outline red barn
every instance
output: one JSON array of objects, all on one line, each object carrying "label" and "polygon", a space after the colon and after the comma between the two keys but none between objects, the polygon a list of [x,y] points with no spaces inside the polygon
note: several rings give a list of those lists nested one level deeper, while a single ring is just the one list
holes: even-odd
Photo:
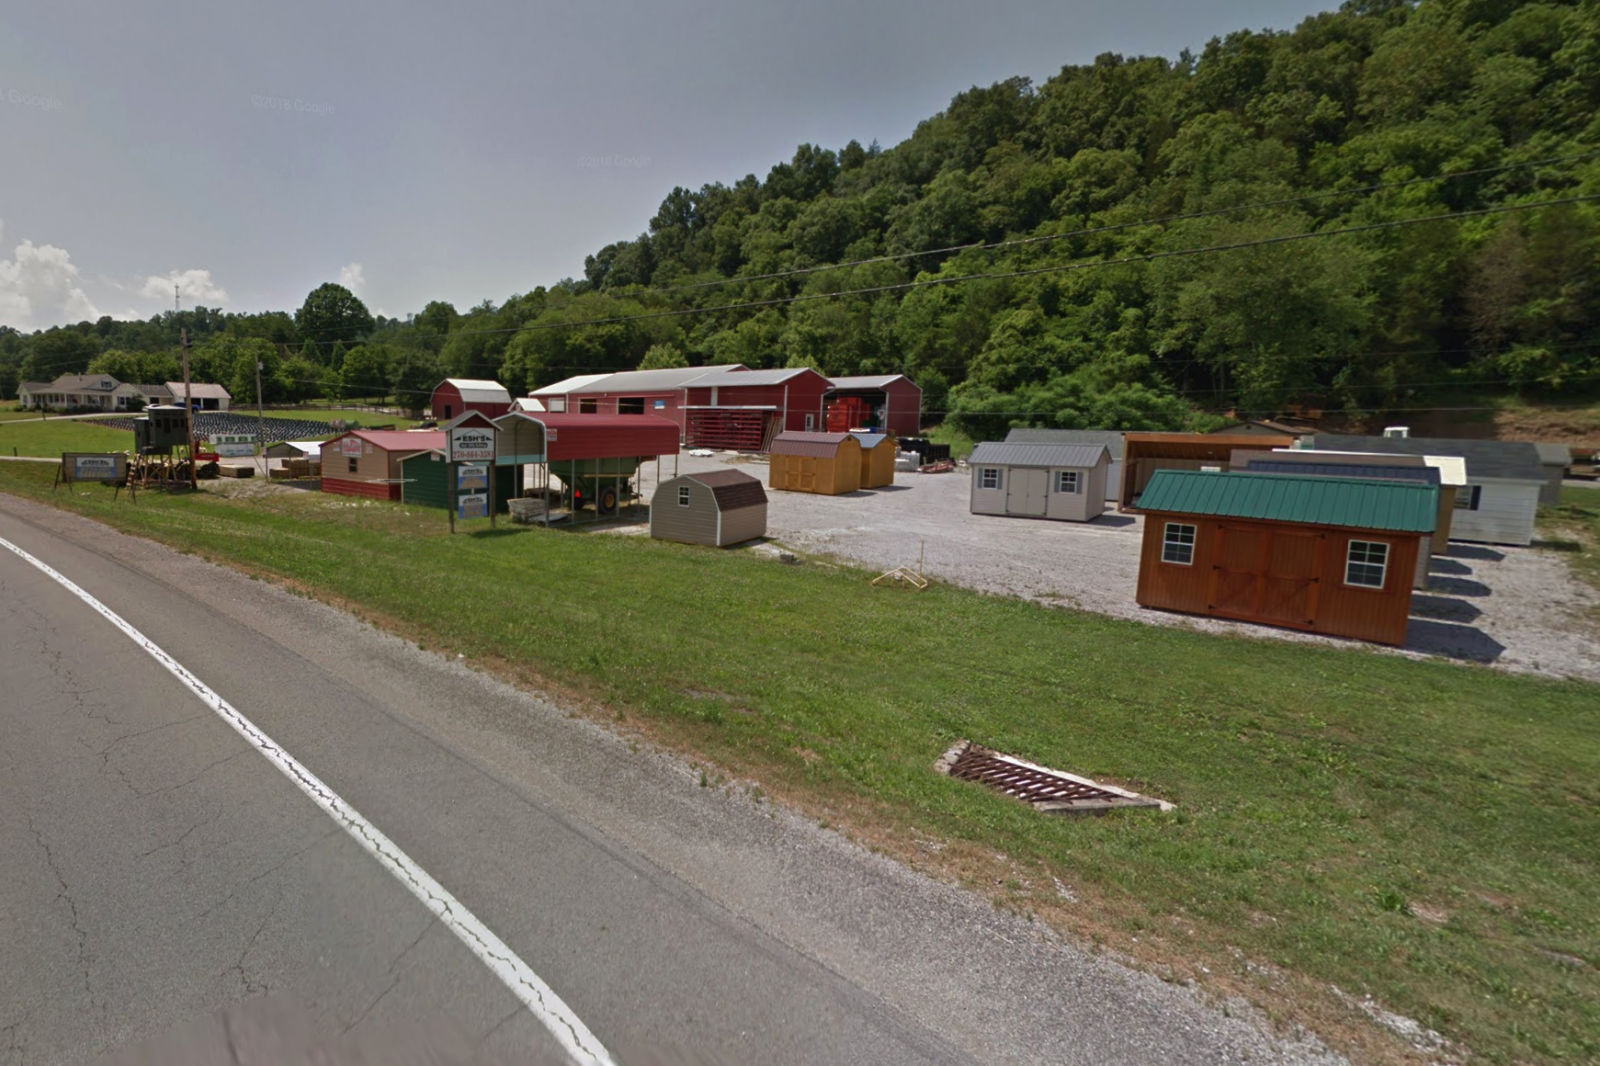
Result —
[{"label": "red barn", "polygon": [[446,449],[445,431],[394,431],[352,430],[321,445],[322,470],[321,488],[323,492],[398,501],[402,498],[400,459],[421,451]]},{"label": "red barn", "polygon": [[542,402],[547,411],[560,414],[649,415],[668,418],[678,426],[681,435],[686,425],[683,407],[684,383],[704,375],[742,369],[738,363],[726,366],[640,370],[608,374],[579,375],[533,391],[531,397]]},{"label": "red barn", "polygon": [[839,377],[829,379],[830,388],[826,396],[830,416],[834,406],[864,406],[871,416],[868,422],[849,425],[841,429],[872,428],[901,437],[917,437],[921,432],[922,390],[903,375],[891,375]]},{"label": "red barn", "polygon": [[831,385],[826,378],[810,368],[771,370],[737,370],[707,373],[684,384],[687,440],[688,445],[765,452],[776,433],[788,431],[820,431],[824,424],[824,397]]},{"label": "red barn", "polygon": [[431,405],[432,416],[439,421],[450,420],[470,411],[475,411],[491,418],[496,418],[512,410],[512,398],[506,388],[495,381],[471,379],[446,379],[433,390]]}]

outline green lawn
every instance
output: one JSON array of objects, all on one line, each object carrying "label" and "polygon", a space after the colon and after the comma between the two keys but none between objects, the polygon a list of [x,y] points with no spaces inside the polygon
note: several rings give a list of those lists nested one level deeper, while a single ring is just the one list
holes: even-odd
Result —
[{"label": "green lawn", "polygon": [[41,420],[35,417],[23,420],[0,421],[0,455],[42,456],[57,457],[64,451],[128,451],[134,448],[133,433],[100,426],[81,420]]},{"label": "green lawn", "polygon": [[[1400,1062],[1403,1048],[1328,989],[1331,984],[1435,1028],[1490,1063],[1593,1062],[1600,1040],[1600,689],[1368,651],[1224,637],[1112,619],[936,585],[922,594],[869,587],[867,572],[611,536],[517,528],[448,536],[443,514],[297,492],[233,501],[212,493],[112,501],[109,491],[48,494],[50,469],[0,463],[0,489],[51,500],[175,546],[281,578],[395,628],[420,644],[578,695],[590,706],[741,777],[892,854],[970,883],[1006,905],[1138,959],[1158,972],[1248,996],[1277,1018],[1305,1022],[1366,1061]],[[1049,817],[929,770],[937,755],[961,737],[1175,801],[1175,813],[1115,812],[1103,818]]]},{"label": "green lawn", "polygon": [[1563,487],[1559,505],[1540,509],[1539,534],[1552,549],[1566,552],[1576,574],[1600,591],[1600,487]]}]

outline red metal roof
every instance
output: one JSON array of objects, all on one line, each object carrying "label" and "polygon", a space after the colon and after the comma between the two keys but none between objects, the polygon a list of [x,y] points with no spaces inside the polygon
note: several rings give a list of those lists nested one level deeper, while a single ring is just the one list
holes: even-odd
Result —
[{"label": "red metal roof", "polygon": [[353,430],[346,434],[356,436],[371,443],[376,447],[389,451],[403,450],[408,451],[417,451],[446,448],[446,432],[439,431]]},{"label": "red metal roof", "polygon": [[675,421],[652,415],[612,415],[538,412],[512,412],[495,421],[499,424],[519,417],[545,426],[547,436],[547,455],[549,460],[596,459],[677,454],[679,450],[680,429]]}]

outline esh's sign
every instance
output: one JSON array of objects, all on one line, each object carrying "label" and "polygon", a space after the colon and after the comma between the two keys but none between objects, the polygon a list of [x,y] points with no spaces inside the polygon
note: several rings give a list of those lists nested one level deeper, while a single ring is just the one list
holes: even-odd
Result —
[{"label": "esh's sign", "polygon": [[480,518],[489,517],[488,494],[469,494],[458,496],[458,515],[460,519]]},{"label": "esh's sign", "polygon": [[476,425],[451,427],[448,437],[448,459],[452,462],[494,462],[496,455],[496,430]]}]

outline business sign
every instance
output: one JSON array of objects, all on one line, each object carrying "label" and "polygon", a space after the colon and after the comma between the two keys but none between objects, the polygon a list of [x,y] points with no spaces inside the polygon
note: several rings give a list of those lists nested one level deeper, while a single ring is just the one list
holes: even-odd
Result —
[{"label": "business sign", "polygon": [[125,480],[127,456],[110,452],[110,454],[63,454],[62,479],[69,483],[81,481],[90,482],[116,482]]},{"label": "business sign", "polygon": [[489,511],[487,494],[471,494],[458,496],[458,517],[462,519],[488,517]]},{"label": "business sign", "polygon": [[493,428],[471,425],[450,428],[448,436],[448,457],[451,462],[493,462],[496,457],[496,432]]},{"label": "business sign", "polygon": [[255,455],[255,434],[218,434],[211,438],[212,450],[220,457],[246,457]]},{"label": "business sign", "polygon": [[653,405],[655,409],[660,410],[665,408],[665,399],[655,399]]},{"label": "business sign", "polygon": [[340,440],[340,455],[351,458],[359,458],[363,453],[363,442],[359,437],[347,436]]},{"label": "business sign", "polygon": [[471,464],[459,466],[458,471],[457,490],[463,492],[474,490],[486,490],[488,486],[488,468],[484,465]]}]

